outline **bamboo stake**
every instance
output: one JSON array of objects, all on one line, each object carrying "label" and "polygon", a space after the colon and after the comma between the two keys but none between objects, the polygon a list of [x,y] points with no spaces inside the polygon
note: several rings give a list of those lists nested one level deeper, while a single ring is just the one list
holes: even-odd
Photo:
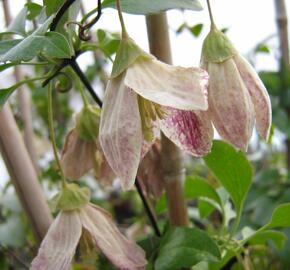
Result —
[{"label": "bamboo stake", "polygon": [[37,178],[37,175],[23,141],[19,130],[8,104],[6,104],[0,112],[0,150],[11,178],[11,180],[16,190],[18,196],[31,225],[36,238],[39,242],[44,237],[49,226],[52,221],[52,217],[47,203],[40,185]]},{"label": "bamboo stake", "polygon": [[[27,88],[21,86],[18,90],[17,95],[18,104],[20,112],[20,116],[24,124],[24,141],[34,166],[36,170],[38,170],[37,159],[36,149],[34,141],[34,135],[32,122],[31,109],[30,94]],[[4,14],[6,26],[8,26],[12,20],[8,2],[8,0],[2,0]],[[22,71],[20,67],[14,66],[14,73],[15,81],[18,82],[22,80],[23,76]]]},{"label": "bamboo stake", "polygon": [[[162,149],[161,153],[162,159],[162,165],[165,185],[170,221],[172,225],[179,226],[188,226],[188,218],[186,202],[184,196],[183,184],[184,176],[183,157],[181,151],[168,139],[163,134],[161,139]],[[152,54],[162,61],[170,64],[172,63],[170,43],[166,13],[161,13],[157,15],[150,15],[146,17],[147,28],[150,50]]]},{"label": "bamboo stake", "polygon": [[[279,34],[280,52],[280,69],[281,79],[283,90],[285,89],[286,90],[288,86],[286,76],[290,76],[288,74],[290,70],[289,50],[288,29],[288,21],[286,8],[285,1],[283,0],[275,0],[275,4],[276,16],[277,26]],[[286,150],[287,166],[289,172],[290,170],[290,140],[288,137],[285,142],[286,144]],[[290,119],[290,108],[287,108],[288,119],[289,117]]]}]

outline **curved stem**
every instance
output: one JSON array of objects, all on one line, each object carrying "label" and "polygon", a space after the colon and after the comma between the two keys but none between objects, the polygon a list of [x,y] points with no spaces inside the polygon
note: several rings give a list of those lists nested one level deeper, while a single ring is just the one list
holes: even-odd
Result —
[{"label": "curved stem", "polygon": [[53,116],[52,97],[52,86],[51,81],[48,85],[48,118],[49,132],[52,145],[55,159],[60,173],[61,179],[62,188],[65,188],[66,186],[66,182],[65,178],[58,156],[56,142],[53,124]]},{"label": "curved stem", "polygon": [[209,13],[211,24],[211,30],[217,29],[216,28],[216,26],[214,21],[211,7],[210,0],[207,0],[208,11]]},{"label": "curved stem", "polygon": [[116,0],[116,5],[118,12],[119,20],[121,25],[122,31],[122,38],[124,39],[128,38],[128,36],[125,25],[124,20],[122,14],[121,6],[120,4],[120,0]]}]

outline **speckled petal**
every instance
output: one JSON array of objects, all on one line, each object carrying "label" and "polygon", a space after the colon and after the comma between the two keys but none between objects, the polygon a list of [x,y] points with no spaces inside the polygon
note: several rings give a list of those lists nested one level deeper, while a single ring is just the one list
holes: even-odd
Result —
[{"label": "speckled petal", "polygon": [[139,270],[144,269],[147,262],[145,258],[145,253],[138,245],[131,241],[125,238],[119,231],[117,227],[112,220],[110,215],[104,210],[96,206],[90,205],[86,205],[81,211],[81,219],[84,227],[91,235],[94,241],[97,246],[118,269],[123,270]]},{"label": "speckled petal", "polygon": [[158,104],[184,110],[207,110],[208,107],[207,98],[208,74],[203,70],[199,68],[191,68],[175,67],[161,62],[157,60],[145,60],[141,59],[134,62],[127,70],[125,80],[125,84],[130,88],[131,88],[144,98],[152,101]]},{"label": "speckled petal", "polygon": [[76,249],[78,243],[81,236],[82,226],[79,215],[78,211],[64,211],[60,212],[50,227],[38,251],[38,255],[36,257],[32,262],[30,270],[66,270],[70,269],[70,265]]},{"label": "speckled petal", "polygon": [[80,138],[75,130],[69,132],[66,138],[65,144],[62,153],[60,162],[64,172],[65,176],[73,180],[77,180],[86,173],[93,167],[93,158],[95,154],[96,150],[96,145],[95,141],[91,140],[85,140]]},{"label": "speckled petal", "polygon": [[245,58],[240,55],[235,55],[234,59],[241,76],[251,96],[252,101],[255,109],[256,119],[256,123],[257,129],[262,138],[266,140],[268,139],[272,119],[271,106],[270,99],[266,89],[263,83],[255,71]]},{"label": "speckled petal", "polygon": [[123,79],[123,75],[109,81],[106,91],[104,101],[101,117],[99,136],[100,143],[107,161],[117,176],[121,179],[122,187],[125,189],[130,189],[134,183],[141,156],[142,134],[141,122],[137,99],[137,94],[124,85]]},{"label": "speckled petal", "polygon": [[221,137],[238,148],[241,149],[246,150],[253,131],[255,116],[252,102],[248,91],[240,76],[239,72],[232,58],[221,63],[207,63],[207,69],[210,76],[209,91],[209,111],[214,125]]},{"label": "speckled petal", "polygon": [[212,143],[213,135],[213,128],[209,117],[208,117],[206,112],[196,111],[185,111],[168,108],[167,107],[168,115],[165,119],[160,121],[160,127],[164,134],[178,146],[183,150],[195,156],[204,156],[210,151]]}]

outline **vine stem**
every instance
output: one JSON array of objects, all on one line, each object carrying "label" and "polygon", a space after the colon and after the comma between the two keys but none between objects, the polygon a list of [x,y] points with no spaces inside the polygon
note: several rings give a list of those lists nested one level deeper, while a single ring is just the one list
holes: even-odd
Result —
[{"label": "vine stem", "polygon": [[61,179],[62,188],[65,188],[67,184],[66,183],[65,177],[58,157],[57,148],[56,142],[54,129],[53,124],[53,115],[52,96],[52,84],[51,81],[48,85],[48,118],[49,132],[52,145],[55,159],[60,173]]},{"label": "vine stem", "polygon": [[[74,58],[70,59],[65,59],[63,65],[57,70],[59,71],[66,66],[70,65],[76,74],[80,79],[94,100],[99,106],[101,109],[102,105],[102,102],[98,96],[94,91],[94,90],[85,74],[83,73],[76,60],[76,57],[80,54],[77,54]],[[136,177],[135,182],[136,188],[144,206],[145,211],[151,223],[156,236],[161,236],[161,232],[160,232],[156,218],[152,209],[144,194],[140,184]],[[67,0],[58,12],[50,27],[50,30],[53,31],[56,29],[58,23],[68,7],[76,0]],[[120,22],[122,27],[122,34],[127,39],[128,35],[126,31],[119,0],[116,0],[119,5],[119,10],[118,8]],[[44,85],[48,84],[52,78],[52,76],[46,80],[43,84]],[[53,76],[53,77],[57,76],[57,71]]]},{"label": "vine stem", "polygon": [[[135,182],[135,186],[140,197],[142,201],[144,208],[149,219],[153,229],[156,236],[160,237],[161,235],[156,218],[152,209],[144,194],[139,181],[136,177]],[[94,91],[90,83],[85,75],[80,68],[77,62],[76,61],[72,61],[71,66],[77,75],[81,80],[85,86],[86,88],[90,93],[96,103],[102,108],[103,103]]]},{"label": "vine stem", "polygon": [[214,21],[211,7],[210,0],[207,0],[207,5],[210,18],[211,24],[211,30],[217,29],[216,28],[216,26]]},{"label": "vine stem", "polygon": [[116,0],[116,5],[118,12],[119,20],[121,25],[122,31],[122,38],[124,39],[128,38],[128,36],[125,25],[122,13],[121,7],[120,0]]}]

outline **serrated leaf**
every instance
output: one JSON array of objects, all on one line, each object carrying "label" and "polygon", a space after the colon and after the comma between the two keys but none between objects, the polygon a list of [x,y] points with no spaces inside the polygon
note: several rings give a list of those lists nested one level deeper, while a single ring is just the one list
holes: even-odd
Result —
[{"label": "serrated leaf", "polygon": [[[178,0],[180,1],[172,0],[166,0],[168,1],[160,0],[121,0],[121,7],[123,12],[134,14],[141,14],[145,15],[157,13],[168,10],[173,9],[185,9],[198,11],[202,10],[202,6],[198,0]],[[115,0],[104,0],[102,4],[102,8],[115,8],[116,6]]]},{"label": "serrated leaf", "polygon": [[218,261],[221,257],[219,249],[215,242],[203,231],[195,228],[190,228],[177,227],[168,230],[162,240],[158,256],[155,262],[155,270],[178,270],[184,267],[190,267],[202,261]]},{"label": "serrated leaf", "polygon": [[286,203],[280,205],[274,209],[270,222],[266,225],[264,227],[268,229],[270,228],[281,227],[290,227],[290,203]]},{"label": "serrated leaf", "polygon": [[24,36],[26,35],[26,31],[25,29],[26,23],[27,9],[28,8],[24,7],[13,20],[10,24],[7,29],[7,32],[11,32],[19,35]]},{"label": "serrated leaf", "polygon": [[185,187],[185,194],[186,198],[206,197],[213,200],[221,206],[223,205],[219,196],[213,187],[208,184],[206,180],[200,177],[194,176],[189,176],[186,178]]},{"label": "serrated leaf", "polygon": [[252,168],[244,153],[240,151],[238,151],[230,145],[224,142],[215,140],[212,149],[211,153],[207,155],[204,159],[206,164],[230,195],[235,205],[237,212],[241,211],[244,201],[251,184],[253,175]]},{"label": "serrated leaf", "polygon": [[203,24],[199,23],[201,24],[197,24],[192,27],[189,28],[190,32],[196,37],[198,37],[200,34],[203,28]]}]

